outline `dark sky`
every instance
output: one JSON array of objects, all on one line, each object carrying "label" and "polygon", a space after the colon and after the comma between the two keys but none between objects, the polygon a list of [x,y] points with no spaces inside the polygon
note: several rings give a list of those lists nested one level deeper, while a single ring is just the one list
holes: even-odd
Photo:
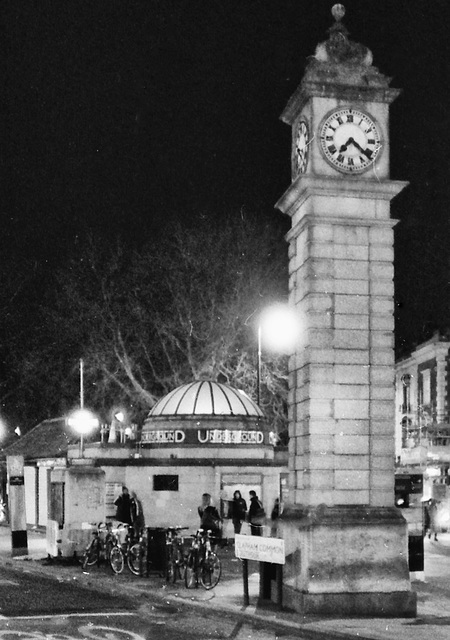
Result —
[{"label": "dark sky", "polygon": [[[244,207],[287,223],[272,207],[290,183],[290,130],[278,117],[301,79],[306,59],[327,36],[333,2],[318,0],[101,0],[60,2],[16,0],[2,7],[5,27],[4,141],[1,152],[3,176],[1,183],[2,255],[23,255],[54,267],[74,248],[77,237],[92,229],[108,242],[115,234],[124,235],[130,244],[138,244],[156,232],[170,233],[171,222],[179,216],[188,219],[201,210],[227,215]],[[392,178],[410,181],[410,187],[393,203],[392,216],[401,220],[396,230],[397,347],[408,347],[449,322],[449,278],[450,90],[450,11],[447,0],[354,0],[345,2],[350,37],[372,48],[375,65],[404,91],[391,109]]]}]

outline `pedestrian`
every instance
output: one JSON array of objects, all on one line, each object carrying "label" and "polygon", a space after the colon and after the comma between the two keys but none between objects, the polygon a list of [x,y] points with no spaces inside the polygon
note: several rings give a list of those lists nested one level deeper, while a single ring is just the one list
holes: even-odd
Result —
[{"label": "pedestrian", "polygon": [[114,503],[116,507],[116,520],[120,522],[128,524],[132,524],[131,509],[131,500],[127,486],[122,486],[122,492],[120,496],[116,499]]},{"label": "pedestrian", "polygon": [[425,508],[428,513],[428,517],[426,519],[428,526],[428,539],[433,535],[435,541],[438,541],[437,532],[437,522],[438,502],[434,499],[430,499],[427,504]]},{"label": "pedestrian", "polygon": [[131,493],[130,507],[131,517],[135,537],[138,538],[142,532],[145,526],[145,519],[143,511],[142,502],[138,498],[135,492],[133,490]]},{"label": "pedestrian", "polygon": [[250,525],[251,531],[251,535],[262,536],[262,526],[265,520],[265,512],[262,503],[259,499],[255,491],[251,490],[249,493],[250,497],[250,505],[248,513],[248,521]]},{"label": "pedestrian", "polygon": [[424,524],[423,526],[424,536],[427,536],[430,529],[431,520],[430,519],[429,504],[430,500],[427,500],[424,504],[424,508],[423,512],[424,516]]},{"label": "pedestrian", "polygon": [[204,493],[202,496],[202,503],[198,508],[198,512],[200,519],[200,528],[206,530],[210,530],[213,537],[222,538],[222,520],[216,507],[212,505],[212,499],[210,493]]},{"label": "pedestrian", "polygon": [[238,535],[241,531],[242,526],[242,522],[245,521],[247,509],[247,504],[245,500],[242,496],[240,490],[235,490],[233,496],[233,500],[231,504],[231,512],[232,520],[234,528],[234,533]]},{"label": "pedestrian", "polygon": [[282,510],[282,509],[279,498],[276,498],[274,504],[271,514],[272,525],[271,526],[271,535],[275,537],[277,532],[277,526],[276,522],[281,514]]}]

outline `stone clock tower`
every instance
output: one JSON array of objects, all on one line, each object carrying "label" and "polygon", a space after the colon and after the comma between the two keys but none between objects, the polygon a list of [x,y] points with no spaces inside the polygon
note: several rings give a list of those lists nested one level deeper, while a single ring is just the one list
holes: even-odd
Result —
[{"label": "stone clock tower", "polygon": [[335,4],[332,11],[335,20],[326,42],[319,44],[306,69],[304,78],[282,114],[282,120],[292,126],[292,183],[276,205],[293,220],[287,238],[289,243],[291,304],[298,312],[304,324],[304,338],[290,362],[290,406],[289,502],[280,521],[280,533],[285,539],[284,603],[304,613],[380,616],[415,616],[416,606],[409,579],[406,523],[394,504],[394,434],[395,412],[394,381],[393,221],[390,217],[390,202],[407,184],[389,179],[389,105],[400,93],[389,87],[390,80],[372,66],[372,53],[364,46],[351,41],[342,22],[345,7]]}]

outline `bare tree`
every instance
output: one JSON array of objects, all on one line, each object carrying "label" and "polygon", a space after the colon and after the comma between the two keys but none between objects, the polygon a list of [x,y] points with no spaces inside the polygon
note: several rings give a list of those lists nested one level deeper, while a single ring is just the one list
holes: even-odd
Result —
[{"label": "bare tree", "polygon": [[[281,226],[238,211],[221,221],[202,214],[194,224],[176,226],[170,236],[158,238],[140,250],[130,251],[120,243],[105,247],[95,240],[85,243],[85,250],[57,273],[55,290],[41,314],[42,328],[27,361],[36,374],[43,360],[61,381],[50,391],[63,409],[77,400],[77,363],[80,356],[85,360],[86,402],[97,410],[107,412],[116,402],[126,402],[141,417],[158,398],[184,382],[202,378],[225,379],[256,399],[257,324],[259,311],[267,304],[287,297],[287,251]],[[284,428],[287,387],[287,361],[280,356],[263,364],[261,404],[277,430]]]}]

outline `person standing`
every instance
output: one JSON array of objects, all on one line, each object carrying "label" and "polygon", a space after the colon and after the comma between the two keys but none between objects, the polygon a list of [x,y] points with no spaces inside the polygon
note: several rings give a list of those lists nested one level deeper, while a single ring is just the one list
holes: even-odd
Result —
[{"label": "person standing", "polygon": [[428,539],[433,535],[435,541],[438,541],[437,532],[437,524],[438,502],[434,499],[430,499],[427,504],[426,509],[428,513]]},{"label": "person standing", "polygon": [[232,520],[234,528],[234,533],[239,534],[241,530],[242,526],[242,522],[245,521],[247,509],[247,504],[245,500],[242,496],[240,491],[236,490],[233,495],[233,500],[231,504],[231,510]]},{"label": "person standing", "polygon": [[248,513],[248,521],[250,525],[251,530],[251,534],[257,536],[262,536],[262,526],[264,522],[265,518],[265,512],[262,503],[259,499],[255,491],[251,490],[249,493],[250,497],[250,505]]},{"label": "person standing", "polygon": [[200,528],[211,531],[212,536],[219,538],[222,538],[222,533],[221,528],[222,520],[216,507],[213,506],[211,496],[208,492],[202,495],[202,503],[198,508],[198,512],[200,519]]},{"label": "person standing", "polygon": [[116,507],[116,520],[120,522],[128,524],[132,524],[131,509],[131,500],[127,486],[122,486],[122,494],[116,499],[114,503]]},{"label": "person standing", "polygon": [[142,502],[138,498],[135,492],[132,490],[131,495],[130,506],[131,518],[135,536],[138,538],[145,526],[145,519],[143,511]]},{"label": "person standing", "polygon": [[279,498],[276,498],[274,504],[271,514],[272,525],[271,526],[271,536],[276,537],[277,531],[277,526],[276,522],[280,516],[281,514],[282,509]]}]

